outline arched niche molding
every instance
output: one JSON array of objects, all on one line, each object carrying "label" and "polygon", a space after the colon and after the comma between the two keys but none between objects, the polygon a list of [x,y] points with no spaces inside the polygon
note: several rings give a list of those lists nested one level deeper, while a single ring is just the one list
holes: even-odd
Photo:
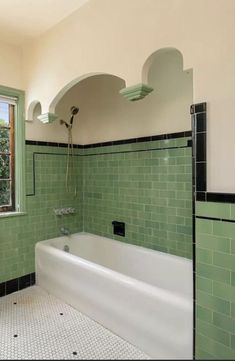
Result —
[{"label": "arched niche molding", "polygon": [[184,69],[184,62],[183,55],[179,49],[172,47],[165,47],[167,48],[162,48],[157,50],[150,55],[146,60],[143,66],[142,71],[142,81],[144,84],[148,84],[149,82],[149,71],[152,66],[160,56],[162,56],[167,53],[171,53],[175,55],[177,59],[178,66],[181,71],[191,71],[191,69]]},{"label": "arched niche molding", "polygon": [[40,114],[41,114],[41,108],[42,110],[41,103],[37,100],[32,101],[29,105],[29,106],[27,110],[26,122],[33,122],[33,121],[35,117],[35,113]]},{"label": "arched niche molding", "polygon": [[44,123],[44,124],[53,122],[54,120],[58,118],[58,117],[55,112],[56,112],[56,108],[59,102],[70,89],[84,80],[91,77],[101,75],[106,75],[115,77],[122,80],[125,84],[125,80],[113,74],[102,72],[93,72],[91,73],[85,74],[76,78],[72,80],[63,87],[54,98],[51,102],[49,106],[49,112],[47,113],[42,114],[37,118]]},{"label": "arched niche molding", "polygon": [[132,86],[130,86],[121,90],[120,93],[126,98],[131,101],[134,101],[139,100],[144,98],[154,90],[154,89],[149,83],[149,71],[152,66],[158,57],[170,52],[176,56],[177,54],[177,60],[179,63],[179,68],[182,72],[183,70],[183,56],[181,52],[177,49],[172,47],[168,47],[166,48],[162,48],[157,50],[150,55],[146,60],[143,66],[141,76],[142,82]]}]

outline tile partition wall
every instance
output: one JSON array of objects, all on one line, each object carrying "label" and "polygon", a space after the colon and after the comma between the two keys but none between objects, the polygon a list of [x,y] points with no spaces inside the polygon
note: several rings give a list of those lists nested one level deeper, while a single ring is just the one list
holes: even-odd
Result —
[{"label": "tile partition wall", "polygon": [[193,135],[193,157],[194,189],[195,201],[193,227],[193,255],[195,287],[194,297],[196,310],[195,317],[195,343],[196,359],[230,359],[235,360],[235,203],[235,194],[212,193],[207,191],[206,178],[206,103],[191,106]]}]

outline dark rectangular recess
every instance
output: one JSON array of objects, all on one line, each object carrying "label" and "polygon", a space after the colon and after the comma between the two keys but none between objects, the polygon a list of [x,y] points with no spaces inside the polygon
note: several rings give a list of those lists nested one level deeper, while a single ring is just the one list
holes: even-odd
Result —
[{"label": "dark rectangular recess", "polygon": [[112,222],[113,228],[113,232],[116,236],[117,235],[125,237],[125,224],[124,222],[114,221]]}]

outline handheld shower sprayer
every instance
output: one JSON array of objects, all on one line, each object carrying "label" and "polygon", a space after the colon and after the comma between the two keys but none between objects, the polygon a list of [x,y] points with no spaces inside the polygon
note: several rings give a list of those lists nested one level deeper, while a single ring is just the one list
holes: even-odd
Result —
[{"label": "handheld shower sprayer", "polygon": [[65,128],[70,128],[70,129],[72,128],[74,116],[79,112],[79,108],[75,106],[72,106],[70,109],[70,114],[71,112],[70,119],[69,123],[61,119],[60,122],[61,126],[62,125],[64,124],[67,127]]},{"label": "handheld shower sprayer", "polygon": [[[66,176],[66,187],[68,193],[69,191],[69,184],[70,182],[70,185],[73,180],[74,166],[74,164],[73,155],[74,157],[73,150],[72,130],[74,117],[79,111],[79,108],[73,105],[70,109],[70,118],[69,122],[67,122],[61,119],[60,122],[61,125],[65,125],[68,131],[68,148],[67,157]],[[76,196],[77,192],[76,186],[75,185],[74,192],[74,196]]]},{"label": "handheld shower sprayer", "polygon": [[79,112],[79,108],[75,106],[72,106],[70,110],[71,110],[70,124],[72,127],[73,121],[74,115],[75,115]]}]

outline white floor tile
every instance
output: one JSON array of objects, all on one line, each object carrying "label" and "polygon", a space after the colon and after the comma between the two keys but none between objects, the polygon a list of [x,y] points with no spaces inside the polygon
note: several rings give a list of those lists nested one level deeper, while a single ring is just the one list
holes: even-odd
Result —
[{"label": "white floor tile", "polygon": [[0,360],[10,359],[36,359],[40,360],[53,359],[65,359],[69,360],[84,359],[149,359],[149,357],[132,345],[122,339],[88,317],[52,296],[37,286],[34,286],[1,298],[0,299]]}]

